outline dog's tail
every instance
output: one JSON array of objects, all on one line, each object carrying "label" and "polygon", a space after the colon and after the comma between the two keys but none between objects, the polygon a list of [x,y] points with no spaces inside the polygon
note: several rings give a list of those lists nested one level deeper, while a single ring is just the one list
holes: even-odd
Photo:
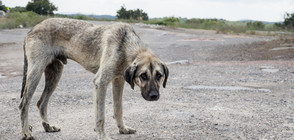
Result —
[{"label": "dog's tail", "polygon": [[27,61],[26,51],[25,47],[26,43],[24,40],[23,50],[24,48],[24,64],[23,75],[23,79],[21,92],[21,96],[20,96],[22,99],[24,91],[26,83],[27,73],[28,62]]}]

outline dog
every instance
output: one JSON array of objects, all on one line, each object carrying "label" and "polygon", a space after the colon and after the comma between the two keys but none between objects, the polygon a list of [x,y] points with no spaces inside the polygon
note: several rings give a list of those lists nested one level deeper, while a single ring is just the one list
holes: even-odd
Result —
[{"label": "dog", "polygon": [[165,63],[160,60],[150,49],[146,47],[134,30],[131,25],[123,23],[117,23],[109,25],[96,25],[85,21],[62,18],[51,18],[45,20],[34,27],[28,33],[25,39],[24,46],[24,70],[21,94],[21,102],[19,106],[21,122],[22,136],[24,140],[34,139],[32,132],[32,126],[29,125],[28,118],[28,110],[31,99],[39,82],[43,72],[45,76],[45,87],[41,97],[37,103],[40,115],[42,119],[42,124],[46,132],[57,132],[61,130],[58,127],[51,125],[47,117],[47,108],[49,99],[56,87],[59,81],[63,71],[63,67],[67,62],[67,58],[75,61],[81,65],[87,70],[95,74],[93,82],[95,87],[94,101],[95,107],[95,129],[99,140],[111,139],[104,133],[105,111],[105,99],[107,87],[112,82],[114,113],[114,118],[121,134],[134,134],[136,130],[123,124],[123,120],[122,95],[125,81],[130,85],[133,90],[136,84],[141,90],[141,94],[146,101],[156,101],[160,98],[159,90],[161,83],[165,89],[169,73],[169,71]]}]

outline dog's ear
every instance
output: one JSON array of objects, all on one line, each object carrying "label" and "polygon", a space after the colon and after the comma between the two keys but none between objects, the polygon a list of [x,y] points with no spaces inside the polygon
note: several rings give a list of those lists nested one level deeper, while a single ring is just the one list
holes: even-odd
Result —
[{"label": "dog's ear", "polygon": [[124,75],[125,80],[129,83],[132,89],[134,89],[134,77],[136,73],[137,66],[130,66],[125,70]]},{"label": "dog's ear", "polygon": [[163,70],[164,70],[165,78],[163,84],[164,89],[166,86],[167,80],[169,75],[169,71],[166,65],[164,64],[162,64]]}]

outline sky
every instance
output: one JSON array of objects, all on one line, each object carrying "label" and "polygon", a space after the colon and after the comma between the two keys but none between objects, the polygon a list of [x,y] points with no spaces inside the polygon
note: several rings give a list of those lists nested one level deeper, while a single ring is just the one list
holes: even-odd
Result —
[{"label": "sky", "polygon": [[[252,20],[267,21],[272,22],[283,21],[284,14],[287,12],[292,14],[294,11],[294,0],[80,0],[82,1],[74,0],[49,0],[58,7],[58,11],[54,13],[60,13],[64,14],[71,13],[92,14],[101,15],[111,15],[115,16],[117,9],[118,11],[123,4],[128,9],[135,9],[139,8],[146,12],[150,18],[175,16],[175,17],[198,18],[213,18],[224,19],[233,21],[240,20]],[[24,6],[31,0],[2,0],[2,3],[7,6],[13,7],[18,6]]]}]

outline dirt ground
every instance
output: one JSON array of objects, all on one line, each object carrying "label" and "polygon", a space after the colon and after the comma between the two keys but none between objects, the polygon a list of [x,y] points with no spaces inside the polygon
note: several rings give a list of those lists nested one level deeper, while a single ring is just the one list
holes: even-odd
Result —
[{"label": "dirt ground", "polygon": [[[189,140],[204,139],[294,139],[294,37],[264,36],[229,34],[217,34],[213,31],[180,29],[175,29],[139,24],[133,24],[135,29],[143,41],[164,61],[168,64],[170,75],[166,88],[161,90],[161,98],[156,102],[147,102],[141,97],[139,88],[132,90],[126,83],[123,97],[124,113],[124,120],[127,125],[137,129],[136,134],[128,135],[119,134],[113,117],[111,86],[109,86],[106,101],[106,117],[105,130],[112,139],[132,139],[136,140],[163,139],[185,139]],[[44,133],[36,104],[44,87],[44,76],[41,81],[32,100],[29,112],[29,121],[33,128],[33,135],[40,140],[95,140],[94,121],[93,89],[92,80],[94,75],[88,72],[75,62],[70,61],[65,67],[63,75],[59,84],[49,103],[48,114],[51,123],[61,127],[61,132],[55,133]],[[20,121],[18,108],[22,78],[23,58],[23,40],[29,29],[16,29],[12,30],[0,30],[0,140],[15,140],[20,139]],[[111,24],[107,22],[94,22],[98,24]]]}]

